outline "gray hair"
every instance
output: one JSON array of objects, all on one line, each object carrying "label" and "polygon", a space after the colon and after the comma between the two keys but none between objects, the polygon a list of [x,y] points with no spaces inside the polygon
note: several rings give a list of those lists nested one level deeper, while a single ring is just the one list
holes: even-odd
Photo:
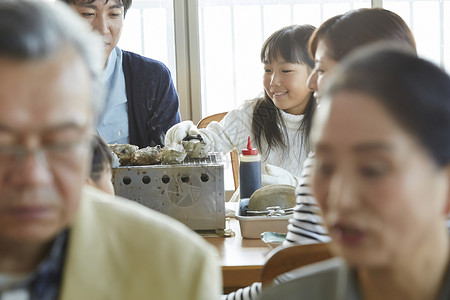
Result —
[{"label": "gray hair", "polygon": [[91,76],[92,88],[92,98],[91,103],[96,117],[103,106],[104,98],[102,80],[103,65],[104,61],[101,40],[79,16],[63,3],[50,4],[43,1],[35,0],[0,0],[0,56],[24,61],[49,58],[65,47],[73,47],[84,61]]}]

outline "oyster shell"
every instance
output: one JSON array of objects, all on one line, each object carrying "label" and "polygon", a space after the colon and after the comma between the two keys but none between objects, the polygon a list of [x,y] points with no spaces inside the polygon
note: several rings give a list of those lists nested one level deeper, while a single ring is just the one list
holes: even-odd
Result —
[{"label": "oyster shell", "polygon": [[131,164],[134,165],[149,165],[158,164],[162,161],[160,155],[161,149],[159,145],[155,147],[147,147],[137,150],[132,154],[131,159]]},{"label": "oyster shell", "polygon": [[109,148],[116,154],[119,160],[120,165],[124,166],[132,164],[131,163],[131,158],[134,152],[138,150],[139,148],[140,147],[134,145],[128,144],[120,144],[114,143],[116,144],[108,144]]},{"label": "oyster shell", "polygon": [[187,154],[185,151],[180,151],[172,149],[167,148],[163,148],[161,151],[161,162],[164,164],[178,164],[182,162],[186,158]]},{"label": "oyster shell", "polygon": [[203,141],[203,140],[196,139],[192,139],[188,141],[182,141],[182,144],[189,158],[203,158],[207,157],[208,152],[206,150],[206,145]]}]

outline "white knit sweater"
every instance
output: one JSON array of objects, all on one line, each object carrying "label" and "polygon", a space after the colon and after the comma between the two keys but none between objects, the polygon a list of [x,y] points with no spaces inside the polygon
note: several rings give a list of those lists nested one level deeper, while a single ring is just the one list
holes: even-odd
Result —
[{"label": "white knit sweater", "polygon": [[[214,146],[214,151],[226,153],[236,148],[240,152],[247,147],[247,140],[249,135],[255,148],[254,137],[251,132],[252,119],[254,107],[257,99],[245,101],[239,108],[231,111],[226,115],[220,123],[216,122],[211,122],[205,129],[199,129],[201,135],[205,138],[205,142]],[[268,153],[267,148],[267,144],[264,138],[262,140],[262,149],[258,149],[261,156],[262,170],[264,170],[264,165],[269,164],[280,167],[288,171],[295,176],[299,177],[301,173],[303,162],[307,155],[306,151],[301,146],[301,133],[298,129],[302,120],[304,115],[294,115],[281,111],[281,114],[286,126],[286,130],[288,137],[288,145],[286,149],[274,148]]]}]

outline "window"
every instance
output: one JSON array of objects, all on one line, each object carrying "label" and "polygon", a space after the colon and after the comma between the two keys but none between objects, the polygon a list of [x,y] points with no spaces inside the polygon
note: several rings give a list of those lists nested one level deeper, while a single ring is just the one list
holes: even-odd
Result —
[{"label": "window", "polygon": [[439,65],[447,70],[450,70],[450,0],[423,0],[419,1],[405,0],[383,0],[383,7],[393,11],[402,17],[410,27],[416,40],[418,53],[423,57]]},{"label": "window", "polygon": [[175,40],[174,42],[174,13],[172,0],[134,0],[131,7],[127,12],[121,37],[118,46],[126,50],[141,54],[148,57],[161,61],[167,65],[171,72],[174,81],[176,84]]},{"label": "window", "polygon": [[[119,45],[124,49],[132,51],[163,61],[170,69],[179,91],[183,118],[197,121],[204,116],[233,109],[242,101],[262,95],[261,78],[261,65],[259,61],[259,51],[263,42],[272,32],[285,25],[307,23],[317,26],[330,17],[354,9],[371,6],[373,2],[397,13],[408,23],[415,36],[419,53],[423,57],[431,60],[446,69],[450,70],[450,38],[450,0],[323,0],[319,1],[315,0],[134,0],[125,20],[124,30]],[[180,11],[177,18],[174,17],[176,10]],[[182,25],[173,24],[182,21]]]},{"label": "window", "polygon": [[[400,15],[411,28],[415,37],[419,54],[450,71],[450,0],[134,0],[126,16],[123,30],[119,45],[122,49],[132,51],[164,62],[170,69],[180,97],[180,109],[183,120],[192,119],[195,123],[205,116],[220,112],[228,111],[238,106],[242,101],[262,95],[262,68],[259,58],[260,47],[266,38],[277,29],[290,24],[309,24],[318,26],[325,20],[334,15],[344,13],[349,10],[376,5],[393,11]],[[226,175],[226,189],[233,189],[231,173]]]},{"label": "window", "polygon": [[236,107],[244,100],[251,99],[262,95],[262,66],[260,60],[260,50],[263,43],[272,33],[282,27],[292,24],[310,24],[317,27],[325,20],[337,14],[343,13],[349,10],[364,7],[370,7],[370,1],[350,1],[346,0],[336,1],[302,1],[294,0],[284,1],[262,0],[231,1],[227,0],[199,0],[198,4],[199,16],[199,25],[200,49],[202,116],[231,110]]}]

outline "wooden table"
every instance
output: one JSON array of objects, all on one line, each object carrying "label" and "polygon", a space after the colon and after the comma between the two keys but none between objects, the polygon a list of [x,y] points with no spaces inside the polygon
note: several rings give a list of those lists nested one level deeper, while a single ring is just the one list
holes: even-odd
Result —
[{"label": "wooden table", "polygon": [[246,239],[242,238],[239,225],[239,221],[231,217],[230,224],[230,228],[235,232],[235,236],[231,237],[205,237],[206,240],[217,248],[219,253],[222,265],[224,293],[228,293],[242,287],[248,286],[257,281],[260,281],[260,275],[261,269],[265,261],[265,256],[272,249],[259,239]]}]

